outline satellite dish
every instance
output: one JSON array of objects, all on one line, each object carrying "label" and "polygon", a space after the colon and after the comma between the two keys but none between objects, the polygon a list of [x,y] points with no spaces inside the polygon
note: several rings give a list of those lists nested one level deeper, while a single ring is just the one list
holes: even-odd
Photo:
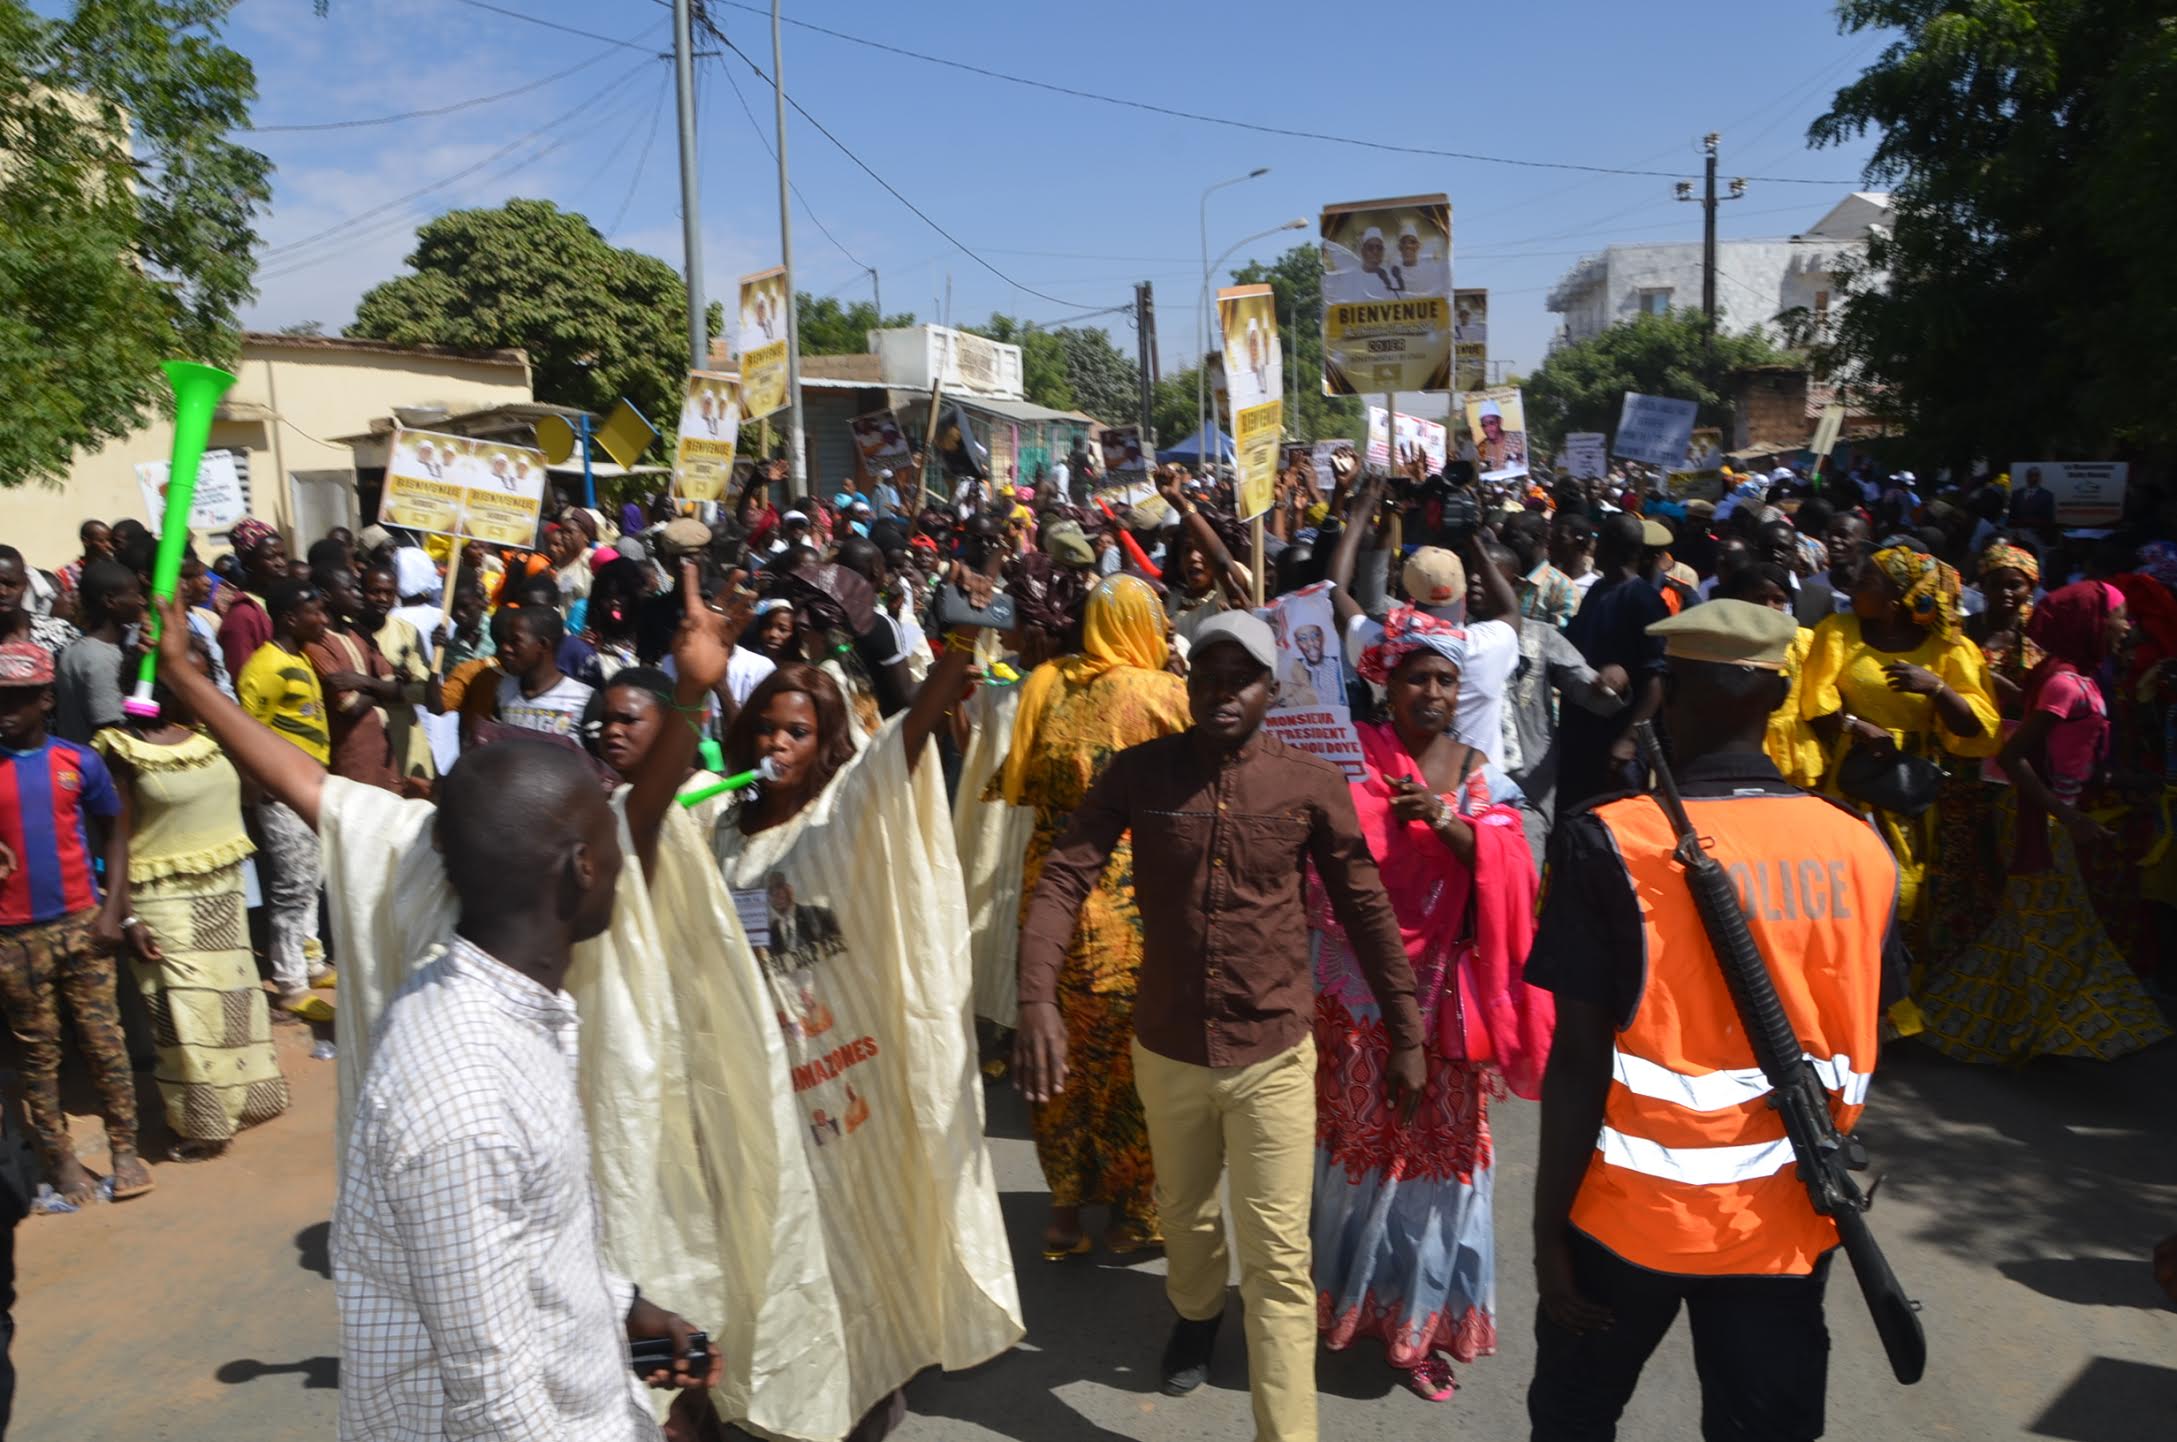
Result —
[{"label": "satellite dish", "polygon": [[575,451],[578,439],[575,429],[566,419],[555,415],[548,415],[538,420],[534,426],[537,443],[549,463],[555,465],[565,462]]}]

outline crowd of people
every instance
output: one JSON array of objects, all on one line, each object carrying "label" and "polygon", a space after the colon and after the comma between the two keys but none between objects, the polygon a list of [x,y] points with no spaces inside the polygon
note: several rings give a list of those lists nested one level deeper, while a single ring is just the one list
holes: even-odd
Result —
[{"label": "crowd of people", "polygon": [[[1236,516],[1232,477],[1165,467],[1130,488],[1086,472],[936,491],[886,472],[832,496],[790,496],[779,465],[752,467],[732,505],[565,506],[527,551],[344,528],[303,547],[250,519],[151,599],[156,536],[140,522],[84,523],[81,554],[47,571],[0,544],[0,996],[19,1047],[29,1141],[55,1211],[150,1193],[131,1074],[149,1055],[172,1161],[206,1162],[289,1105],[273,1027],[310,1024],[338,1039],[342,1149],[333,1254],[343,1333],[342,1435],[656,1435],[624,1349],[644,1341],[675,1437],[745,1419],[784,1436],[879,1438],[902,1416],[908,1377],[1002,1353],[1024,1330],[981,1122],[985,1078],[1018,1080],[1049,1195],[1042,1259],[1163,1250],[1174,1317],[1159,1380],[1176,1397],[1208,1378],[1235,1239],[1258,1439],[1315,1437],[1315,1349],[1371,1344],[1411,1390],[1439,1403],[1497,1342],[1491,1102],[1540,1096],[1536,1437],[1606,1436],[1681,1300],[1692,1308],[1712,1437],[1819,1435],[1822,1279],[1836,1232],[1809,1209],[1759,1082],[1701,1086],[1750,1067],[1690,910],[1651,901],[1674,883],[1639,732],[1652,722],[1732,876],[1843,1127],[1863,1103],[1878,1047],[1905,1037],[1969,1064],[2121,1056],[2167,1038],[2177,866],[2177,547],[2122,532],[2065,533],[2036,475],[1925,487],[1907,472],[1730,474],[1718,500],[1680,499],[1638,472],[1481,486],[1467,463],[1371,471],[1343,452],[1324,486],[1304,459],[1278,478],[1259,553]],[[59,1098],[65,1011],[103,1112],[108,1167],[79,1158]],[[1359,759],[1343,770],[1264,726],[1274,707],[1346,707]],[[1747,1382],[1746,1350],[1783,1334],[1807,1342],[1804,1374]],[[144,654],[157,656],[156,717],[122,706]],[[1281,643],[1287,601],[1320,594],[1331,610]],[[1703,1171],[1702,1149],[1767,1158]]]}]

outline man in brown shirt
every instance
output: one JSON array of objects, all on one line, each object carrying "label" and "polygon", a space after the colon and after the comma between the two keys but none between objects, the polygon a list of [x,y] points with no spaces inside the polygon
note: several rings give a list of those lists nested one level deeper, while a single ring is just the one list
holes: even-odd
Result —
[{"label": "man in brown shirt", "polygon": [[1058,972],[1081,906],[1121,835],[1131,830],[1144,949],[1134,1010],[1133,1067],[1148,1126],[1168,1256],[1168,1294],[1179,1316],[1163,1359],[1164,1392],[1183,1396],[1205,1381],[1229,1273],[1217,1184],[1229,1160],[1258,1442],[1315,1439],[1315,1309],[1309,1227],[1315,1129],[1314,994],[1301,878],[1311,860],[1373,986],[1391,1034],[1388,1079],[1408,1109],[1426,1084],[1421,1024],[1400,932],[1338,770],[1259,731],[1273,691],[1274,639],[1267,624],[1245,612],[1226,612],[1205,623],[1194,639],[1188,684],[1193,727],[1121,752],[1087,796],[1047,861],[1022,930],[1017,1065],[1023,1090],[1035,1102],[1054,1096],[1067,1081],[1067,1040],[1055,1001]]}]

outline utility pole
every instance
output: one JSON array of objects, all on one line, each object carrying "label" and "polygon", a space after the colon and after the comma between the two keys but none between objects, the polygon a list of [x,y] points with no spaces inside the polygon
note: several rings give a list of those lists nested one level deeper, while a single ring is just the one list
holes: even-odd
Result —
[{"label": "utility pole", "polygon": [[1135,316],[1137,331],[1139,420],[1143,436],[1152,447],[1156,443],[1152,424],[1154,388],[1153,363],[1154,331],[1154,306],[1152,284],[1145,280],[1135,285]]},{"label": "utility pole", "polygon": [[[1716,209],[1721,200],[1736,200],[1745,196],[1747,183],[1743,177],[1732,180],[1729,194],[1720,198],[1717,193],[1717,178],[1719,133],[1709,133],[1704,138],[1705,164],[1705,189],[1700,201],[1704,208],[1703,299],[1705,361],[1712,384],[1714,379],[1714,344],[1717,312],[1716,283],[1717,260]],[[1681,181],[1676,185],[1676,198],[1684,203],[1694,201],[1691,182]]]},{"label": "utility pole", "polygon": [[[795,290],[787,145],[786,106],[783,85],[783,64],[779,0],[772,0],[772,40],[774,67],[776,147],[782,262],[786,272],[786,317],[788,377],[788,428],[790,471],[796,496],[807,494],[807,474],[800,356],[798,348],[798,301]],[[677,0],[685,6],[689,0]]]},{"label": "utility pole", "polygon": [[873,294],[873,303],[877,312],[878,324],[881,328],[883,321],[883,313],[881,299],[881,289],[878,270],[874,267],[868,267],[868,273],[872,282]]},{"label": "utility pole", "polygon": [[703,281],[698,163],[697,159],[691,6],[693,0],[673,0],[677,105],[688,341],[691,369],[708,369],[707,299]]}]

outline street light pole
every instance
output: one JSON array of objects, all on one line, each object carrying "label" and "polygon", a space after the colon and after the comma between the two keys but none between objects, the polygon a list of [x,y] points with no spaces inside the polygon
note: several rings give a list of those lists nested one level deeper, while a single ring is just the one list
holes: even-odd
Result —
[{"label": "street light pole", "polygon": [[1245,174],[1212,184],[1202,192],[1199,209],[1200,249],[1203,262],[1202,281],[1198,296],[1195,356],[1197,372],[1197,412],[1198,424],[1196,436],[1198,445],[1206,438],[1206,367],[1204,363],[1207,347],[1204,311],[1209,277],[1212,268],[1208,257],[1207,222],[1207,200],[1215,191],[1265,175],[1269,167],[1258,167]]},{"label": "street light pole", "polygon": [[[1704,209],[1703,270],[1702,302],[1704,333],[1704,362],[1708,371],[1707,382],[1714,384],[1714,346],[1717,310],[1716,286],[1717,264],[1716,214],[1719,201],[1743,198],[1747,182],[1742,178],[1733,179],[1729,195],[1718,197],[1717,181],[1719,134],[1710,132],[1704,137],[1705,167],[1705,189],[1700,201]],[[1676,186],[1676,198],[1683,202],[1694,202],[1691,182],[1681,181]]]},{"label": "street light pole", "polygon": [[674,0],[675,68],[684,249],[684,278],[686,291],[688,343],[691,369],[708,369],[707,301],[703,282],[699,182],[696,136],[691,0]]},{"label": "street light pole", "polygon": [[786,110],[783,87],[783,65],[779,0],[772,0],[772,37],[774,68],[776,143],[782,262],[786,272],[786,322],[788,381],[788,428],[790,471],[796,496],[807,494],[807,477],[801,368],[798,346],[798,314],[792,244],[789,173],[788,168]]}]

